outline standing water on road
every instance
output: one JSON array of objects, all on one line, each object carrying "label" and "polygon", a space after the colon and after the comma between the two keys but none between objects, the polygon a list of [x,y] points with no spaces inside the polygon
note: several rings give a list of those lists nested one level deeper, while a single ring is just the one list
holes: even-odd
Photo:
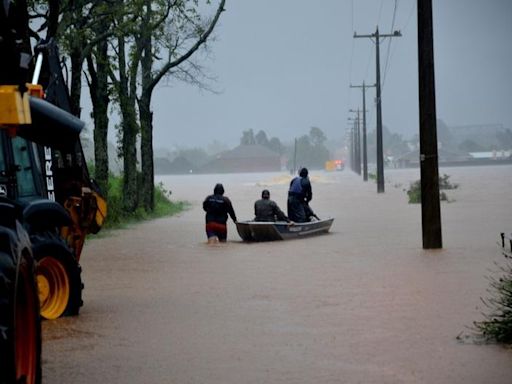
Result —
[{"label": "standing water on road", "polygon": [[512,383],[512,350],[495,345],[478,345],[468,338],[462,343],[457,337],[461,332],[469,334],[472,321],[481,320],[484,309],[479,298],[487,296],[488,280],[484,277],[503,259],[496,246],[500,231],[512,232],[512,166],[440,168],[439,175],[447,174],[460,187],[446,192],[450,201],[441,203],[443,250],[423,251],[421,236],[421,206],[409,203],[406,191],[419,176],[419,169],[385,170],[386,193],[377,194],[375,181],[363,182],[359,176],[348,171],[332,173],[310,171],[314,196],[311,205],[319,216],[336,218],[329,234],[296,240],[267,243],[242,243],[232,222],[228,226],[228,244],[207,246],[201,202],[220,181],[240,220],[252,219],[254,202],[265,188],[284,210],[290,174],[282,173],[160,176],[156,179],[172,192],[172,199],[190,201],[191,209],[179,215],[148,222],[112,233],[109,237],[89,241],[82,257],[86,287],[82,315],[44,323],[44,383],[57,383],[238,383]]}]

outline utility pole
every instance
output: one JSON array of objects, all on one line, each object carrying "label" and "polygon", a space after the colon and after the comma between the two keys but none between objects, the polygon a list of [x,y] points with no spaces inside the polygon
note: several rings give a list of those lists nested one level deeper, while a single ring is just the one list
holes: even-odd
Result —
[{"label": "utility pole", "polygon": [[359,109],[357,109],[357,117],[355,122],[356,132],[356,171],[358,175],[361,175],[361,155],[360,134],[360,126]]},{"label": "utility pole", "polygon": [[369,38],[373,41],[375,38],[376,54],[376,95],[377,125],[376,129],[377,133],[377,193],[384,193],[384,175],[383,152],[382,122],[381,101],[380,67],[380,49],[379,47],[381,38],[402,37],[400,31],[394,31],[393,34],[380,34],[377,26],[375,34],[365,35],[358,35],[354,31],[354,38]]},{"label": "utility pole", "polygon": [[365,85],[364,80],[362,85],[350,85],[351,88],[362,88],[363,102],[363,119],[362,117],[363,125],[363,181],[368,181],[368,176],[367,153],[367,140],[366,117],[366,107],[365,94],[366,88],[374,87],[377,85]]},{"label": "utility pole", "polygon": [[351,128],[351,169],[354,173],[355,171],[355,148],[355,129],[353,125]]},{"label": "utility pole", "polygon": [[354,143],[354,130],[352,125],[349,125],[347,129],[347,138],[350,142],[349,153],[350,151],[350,169],[355,172],[354,163],[355,159],[354,152],[355,148]]},{"label": "utility pole", "polygon": [[418,0],[417,4],[418,20],[418,51],[419,73],[419,105],[420,127],[420,161],[422,216],[422,236],[424,249],[435,249],[442,248],[442,239],[440,205],[438,167],[437,130],[436,123],[435,89],[432,12],[432,0]]},{"label": "utility pole", "polygon": [[360,138],[359,115],[359,110],[350,110],[350,112],[357,112],[357,118],[348,118],[348,120],[354,122],[353,135],[354,139],[354,172],[360,175],[361,173],[361,161]]}]

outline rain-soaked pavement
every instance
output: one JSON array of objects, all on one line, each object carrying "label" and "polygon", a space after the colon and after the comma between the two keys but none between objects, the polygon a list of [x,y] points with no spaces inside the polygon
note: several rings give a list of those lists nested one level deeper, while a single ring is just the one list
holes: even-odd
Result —
[{"label": "rain-soaked pavement", "polygon": [[253,383],[450,383],[512,383],[512,349],[496,345],[479,345],[471,336],[471,323],[482,318],[483,306],[479,298],[487,296],[488,276],[504,260],[495,244],[501,231],[512,232],[512,166],[440,169],[460,188],[447,192],[452,202],[442,204],[444,250],[422,251],[420,205],[408,205],[405,190],[410,182],[419,178],[419,170],[386,170],[386,193],[377,195],[375,182],[364,183],[350,171],[336,173],[312,172],[314,197],[312,206],[319,215],[336,217],[330,235],[282,242],[247,244],[240,242],[234,225],[230,224],[227,244],[211,246],[206,245],[200,203],[218,181],[223,183],[240,220],[252,218],[252,204],[265,186],[271,190],[272,197],[284,209],[287,174],[172,176],[158,178],[173,192],[173,198],[192,201],[192,208],[178,216],[145,223],[89,241],[82,256],[85,304],[79,316],[44,322],[43,367],[44,383],[178,383],[248,384]]}]

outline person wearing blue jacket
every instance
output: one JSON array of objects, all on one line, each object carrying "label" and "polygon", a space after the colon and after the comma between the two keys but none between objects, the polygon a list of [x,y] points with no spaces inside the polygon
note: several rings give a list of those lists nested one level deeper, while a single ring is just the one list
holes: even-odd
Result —
[{"label": "person wearing blue jacket", "polygon": [[309,203],[312,199],[312,189],[310,181],[308,177],[308,172],[307,168],[301,168],[299,172],[299,176],[294,178],[290,183],[288,194],[287,208],[288,210],[288,218],[295,222],[305,222],[309,221],[310,212]]}]

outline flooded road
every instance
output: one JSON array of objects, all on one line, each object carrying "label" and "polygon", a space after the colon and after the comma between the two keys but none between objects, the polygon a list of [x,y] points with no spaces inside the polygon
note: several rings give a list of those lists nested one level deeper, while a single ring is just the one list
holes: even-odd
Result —
[{"label": "flooded road", "polygon": [[408,204],[406,191],[412,181],[419,179],[419,170],[386,170],[386,193],[377,195],[375,181],[364,182],[349,170],[337,173],[311,172],[314,211],[321,217],[336,217],[330,234],[285,242],[245,244],[240,241],[233,223],[229,224],[227,244],[207,246],[201,202],[217,182],[222,182],[240,220],[253,218],[253,204],[265,187],[271,190],[271,197],[285,210],[288,175],[279,173],[232,175],[167,176],[156,178],[172,191],[174,199],[191,201],[191,209],[175,217],[147,222],[88,242],[82,255],[85,305],[78,317],[43,322],[43,383],[198,383],[230,384],[275,383],[465,383],[512,383],[512,350],[494,345],[479,345],[472,342],[470,326],[484,311],[480,298],[488,296],[486,275],[504,260],[496,245],[500,231],[512,232],[512,166],[440,168],[460,188],[446,192],[452,202],[442,202],[443,250],[423,251],[421,244],[421,206]]}]

